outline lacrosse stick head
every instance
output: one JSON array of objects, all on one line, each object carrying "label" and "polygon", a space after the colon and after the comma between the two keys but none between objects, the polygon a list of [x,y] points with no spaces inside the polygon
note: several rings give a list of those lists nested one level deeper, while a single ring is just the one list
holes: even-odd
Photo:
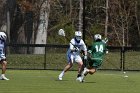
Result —
[{"label": "lacrosse stick head", "polygon": [[65,31],[63,29],[59,29],[58,34],[58,35],[65,36]]},{"label": "lacrosse stick head", "polygon": [[107,43],[108,41],[107,37],[106,39],[105,37],[103,41],[102,39],[102,42]]}]

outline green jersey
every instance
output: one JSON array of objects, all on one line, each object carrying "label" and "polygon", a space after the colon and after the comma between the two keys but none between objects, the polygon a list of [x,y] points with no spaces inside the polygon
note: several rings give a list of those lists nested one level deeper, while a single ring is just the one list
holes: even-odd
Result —
[{"label": "green jersey", "polygon": [[104,55],[106,51],[106,44],[104,42],[100,41],[93,43],[91,49],[89,50],[90,56],[90,58],[89,56],[87,61],[90,67],[99,68],[101,65],[102,64]]},{"label": "green jersey", "polygon": [[95,60],[97,59],[98,60],[102,60],[106,51],[106,44],[104,42],[100,41],[93,43],[91,49],[91,58]]}]

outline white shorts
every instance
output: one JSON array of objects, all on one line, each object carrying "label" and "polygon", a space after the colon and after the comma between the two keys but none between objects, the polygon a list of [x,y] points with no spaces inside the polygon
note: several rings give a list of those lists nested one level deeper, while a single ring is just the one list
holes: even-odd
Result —
[{"label": "white shorts", "polygon": [[0,61],[7,58],[5,56],[4,54],[0,54]]},{"label": "white shorts", "polygon": [[5,53],[4,52],[4,48],[0,48],[0,61],[4,59],[6,59]]},{"label": "white shorts", "polygon": [[82,62],[82,57],[81,59],[80,55],[75,55],[71,53],[69,53],[67,54],[67,58],[68,64],[70,62],[74,63],[72,62],[78,62],[76,63]]}]

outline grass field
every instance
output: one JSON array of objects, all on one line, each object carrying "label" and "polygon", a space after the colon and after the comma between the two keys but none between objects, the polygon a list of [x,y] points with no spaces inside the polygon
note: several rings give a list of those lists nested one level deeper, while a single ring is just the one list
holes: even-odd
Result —
[{"label": "grass field", "polygon": [[65,76],[62,81],[58,81],[58,79],[57,78],[60,72],[61,71],[42,70],[7,70],[7,77],[11,79],[8,81],[0,80],[0,93],[140,93],[140,73],[138,72],[126,72],[126,74],[130,77],[125,78],[123,73],[119,71],[102,71],[100,70],[92,76],[90,75],[85,78],[86,81],[84,83],[80,83],[77,81],[76,80],[76,76],[77,72],[75,71],[69,71],[69,72],[65,74]]}]

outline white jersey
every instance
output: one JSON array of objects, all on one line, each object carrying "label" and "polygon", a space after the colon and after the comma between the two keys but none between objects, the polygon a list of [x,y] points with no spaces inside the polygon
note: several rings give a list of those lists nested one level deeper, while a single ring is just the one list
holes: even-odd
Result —
[{"label": "white jersey", "polygon": [[[67,58],[69,63],[70,59],[73,63],[73,60],[78,62],[83,60],[81,59],[80,54],[81,50],[86,51],[87,51],[87,48],[83,40],[81,38],[80,42],[75,42],[77,41],[73,38],[72,40],[71,38],[70,44],[68,45],[70,45],[68,50],[67,53]],[[80,50],[78,51],[70,51],[72,50],[76,48],[76,47]]]},{"label": "white jersey", "polygon": [[4,50],[5,46],[5,41],[1,40],[0,41],[0,60],[7,58],[5,56],[5,48]]}]

